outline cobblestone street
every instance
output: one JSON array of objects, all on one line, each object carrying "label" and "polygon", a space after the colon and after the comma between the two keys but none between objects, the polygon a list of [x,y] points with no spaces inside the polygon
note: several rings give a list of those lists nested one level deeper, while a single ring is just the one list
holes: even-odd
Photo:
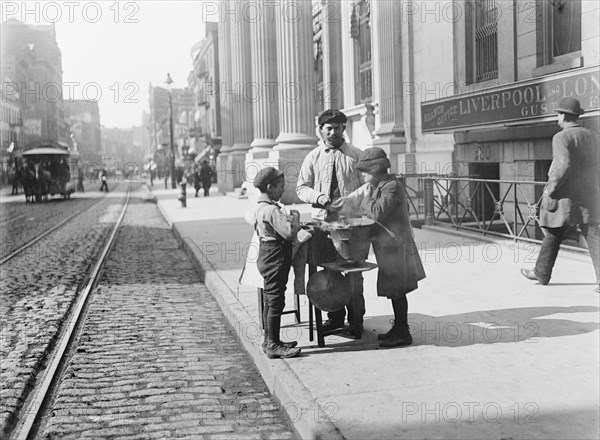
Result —
[{"label": "cobblestone street", "polygon": [[218,305],[201,281],[193,266],[179,246],[154,204],[133,201],[130,206],[118,239],[119,252],[113,252],[102,281],[92,297],[87,318],[78,338],[40,434],[45,438],[139,438],[274,439],[295,438],[282,417],[283,412],[270,395],[261,377],[229,328]]}]

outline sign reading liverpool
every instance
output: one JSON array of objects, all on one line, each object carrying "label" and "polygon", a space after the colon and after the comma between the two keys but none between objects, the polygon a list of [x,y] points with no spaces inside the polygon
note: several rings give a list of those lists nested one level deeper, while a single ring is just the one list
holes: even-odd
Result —
[{"label": "sign reading liverpool", "polygon": [[423,102],[421,106],[422,126],[422,132],[431,132],[443,130],[465,128],[495,123],[535,119],[554,114],[554,109],[558,107],[558,103],[565,97],[576,97],[581,103],[583,108],[589,111],[600,109],[600,76],[598,68],[583,72],[579,70],[571,74],[534,81],[530,81],[502,86],[434,101]]}]

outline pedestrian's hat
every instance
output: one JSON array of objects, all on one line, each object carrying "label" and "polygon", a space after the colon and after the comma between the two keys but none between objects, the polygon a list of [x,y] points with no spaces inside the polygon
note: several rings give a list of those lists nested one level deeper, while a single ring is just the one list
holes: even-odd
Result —
[{"label": "pedestrian's hat", "polygon": [[559,104],[559,107],[555,109],[555,112],[560,113],[565,113],[579,116],[586,112],[581,108],[580,102],[575,98],[570,97],[566,97],[561,100]]},{"label": "pedestrian's hat", "polygon": [[261,192],[266,192],[268,184],[275,184],[278,179],[284,176],[283,171],[278,170],[272,167],[267,167],[260,170],[255,177],[253,183],[255,187],[261,190]]},{"label": "pedestrian's hat", "polygon": [[347,123],[347,116],[342,112],[336,109],[329,109],[324,111],[319,115],[318,119],[318,123],[319,127],[320,127],[327,123]]},{"label": "pedestrian's hat", "polygon": [[378,147],[372,147],[364,150],[358,162],[354,167],[355,169],[372,174],[380,172],[385,172],[391,165],[389,160],[384,150]]}]

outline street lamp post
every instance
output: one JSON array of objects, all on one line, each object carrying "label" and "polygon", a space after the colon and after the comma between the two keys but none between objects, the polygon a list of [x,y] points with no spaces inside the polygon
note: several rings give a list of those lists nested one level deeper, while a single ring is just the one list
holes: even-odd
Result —
[{"label": "street lamp post", "polygon": [[168,87],[169,97],[169,131],[170,153],[170,165],[171,179],[172,189],[176,188],[175,158],[174,143],[173,125],[172,104],[172,92],[171,88],[172,80],[169,73],[167,73],[167,77],[165,81]]}]

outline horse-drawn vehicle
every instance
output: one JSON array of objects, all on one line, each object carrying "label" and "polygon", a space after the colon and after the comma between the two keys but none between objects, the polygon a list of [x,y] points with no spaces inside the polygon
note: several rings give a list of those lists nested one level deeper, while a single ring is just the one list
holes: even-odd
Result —
[{"label": "horse-drawn vehicle", "polygon": [[71,180],[70,165],[70,153],[66,150],[49,146],[42,146],[23,152],[23,168],[21,174],[22,184],[25,194],[27,202],[39,201],[48,199],[48,195],[61,194],[64,199],[68,199],[75,190],[75,185]]}]

